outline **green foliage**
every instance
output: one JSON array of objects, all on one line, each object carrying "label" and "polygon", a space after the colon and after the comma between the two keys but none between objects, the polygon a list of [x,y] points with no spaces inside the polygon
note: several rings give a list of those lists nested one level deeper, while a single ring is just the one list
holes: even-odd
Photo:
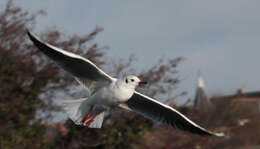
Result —
[{"label": "green foliage", "polygon": [[105,119],[103,127],[100,129],[87,129],[86,127],[74,125],[69,119],[68,122],[70,126],[70,131],[67,135],[63,137],[59,137],[54,144],[55,148],[59,149],[60,148],[73,148],[73,147],[81,149],[93,148],[116,149],[127,148],[132,148],[131,144],[136,143],[142,143],[138,140],[153,126],[153,122],[135,114],[127,112],[128,117],[120,115],[109,117]]},{"label": "green foliage", "polygon": [[121,117],[123,116],[116,118],[116,117],[111,120],[113,120],[113,124],[109,126],[105,125],[104,126],[105,129],[108,129],[106,135],[105,134],[106,144],[106,148],[110,149],[114,149],[127,148],[125,149],[131,148],[131,145],[129,144],[135,143],[139,143],[139,139],[153,126],[153,123],[149,120],[143,118],[143,117],[135,115],[134,114],[132,118],[126,117]]}]

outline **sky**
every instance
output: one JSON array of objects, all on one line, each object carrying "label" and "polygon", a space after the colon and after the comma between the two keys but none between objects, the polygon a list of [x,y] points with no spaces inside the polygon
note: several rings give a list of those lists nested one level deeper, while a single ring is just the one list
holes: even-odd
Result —
[{"label": "sky", "polygon": [[[133,0],[129,1],[115,0],[80,0],[76,1],[60,0],[27,0],[21,1],[15,0],[15,4],[27,10],[32,13],[42,9],[47,12],[47,16],[39,17],[36,22],[36,33],[54,26],[67,34],[87,34],[97,26],[103,27],[104,31],[98,35],[96,42],[101,45],[110,47],[108,54],[111,57],[128,58],[130,54],[135,54],[138,60],[133,66],[138,70],[144,70],[148,67],[154,65],[161,57],[168,58],[184,57],[185,61],[181,63],[179,67],[181,82],[179,86],[179,91],[188,90],[188,97],[193,98],[195,90],[197,78],[197,71],[201,71],[206,87],[206,89],[209,95],[222,94],[230,94],[235,93],[238,88],[242,88],[246,91],[253,91],[260,90],[260,11],[260,0],[223,0],[213,1],[207,0],[185,1],[178,1],[166,0],[162,1],[150,0]],[[0,9],[2,9],[7,0],[3,0],[0,4]]]}]

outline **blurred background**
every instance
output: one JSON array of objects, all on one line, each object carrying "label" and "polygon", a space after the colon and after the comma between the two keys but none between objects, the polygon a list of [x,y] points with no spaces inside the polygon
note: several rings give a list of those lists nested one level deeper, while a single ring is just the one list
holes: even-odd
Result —
[{"label": "blurred background", "polygon": [[[61,149],[102,148],[199,148],[253,148],[260,148],[260,120],[259,116],[260,108],[259,70],[256,65],[260,63],[258,46],[260,35],[259,2],[255,0],[249,1],[204,1],[200,0],[195,2],[151,1],[133,1],[129,2],[113,1],[69,1],[44,1],[34,0],[22,1],[2,0],[0,4],[0,126],[0,148],[9,149],[37,148],[42,149],[54,148]],[[222,131],[229,135],[223,138],[207,137],[202,137],[173,129],[153,122],[133,113],[117,109],[108,113],[102,129],[91,129],[74,125],[64,113],[61,104],[63,100],[80,98],[88,95],[71,76],[60,69],[51,61],[36,49],[28,39],[26,29],[35,33],[45,41],[66,50],[74,52],[88,58],[111,75],[115,77],[122,77],[128,74],[135,74],[149,82],[148,86],[138,89],[142,92],[174,107],[202,126],[213,131]]]}]

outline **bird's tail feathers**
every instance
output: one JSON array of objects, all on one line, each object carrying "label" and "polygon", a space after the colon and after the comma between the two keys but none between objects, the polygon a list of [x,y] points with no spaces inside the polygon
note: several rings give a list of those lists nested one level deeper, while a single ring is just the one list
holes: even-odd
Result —
[{"label": "bird's tail feathers", "polygon": [[88,99],[86,98],[80,98],[82,99],[72,100],[66,100],[64,103],[64,108],[72,121],[76,124],[78,125],[82,125],[86,126],[90,128],[101,128],[103,121],[104,116],[104,112],[99,112],[95,110],[93,106],[87,104],[86,100]]},{"label": "bird's tail feathers", "polygon": [[91,123],[88,125],[88,122],[91,122],[91,118],[87,120],[89,121],[87,122],[82,125],[87,126],[90,128],[101,128],[102,126],[103,121],[105,112],[102,112],[96,115],[95,116],[95,120]]}]

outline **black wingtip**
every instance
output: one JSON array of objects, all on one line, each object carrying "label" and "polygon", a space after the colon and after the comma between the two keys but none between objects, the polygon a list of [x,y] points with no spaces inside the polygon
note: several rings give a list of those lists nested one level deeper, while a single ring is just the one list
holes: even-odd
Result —
[{"label": "black wingtip", "polygon": [[208,131],[200,135],[205,136],[210,136],[221,137],[225,137],[226,135],[222,132],[216,133]]},{"label": "black wingtip", "polygon": [[39,46],[42,44],[40,38],[39,40],[37,36],[36,36],[28,30],[27,29],[27,34],[29,38],[33,43],[33,44],[39,48],[41,51],[41,48]]},{"label": "black wingtip", "polygon": [[32,42],[34,38],[28,29],[26,29],[27,34],[31,41],[32,39]]},{"label": "black wingtip", "polygon": [[213,135],[219,137],[226,137],[226,135],[222,132],[218,133],[214,133]]}]

